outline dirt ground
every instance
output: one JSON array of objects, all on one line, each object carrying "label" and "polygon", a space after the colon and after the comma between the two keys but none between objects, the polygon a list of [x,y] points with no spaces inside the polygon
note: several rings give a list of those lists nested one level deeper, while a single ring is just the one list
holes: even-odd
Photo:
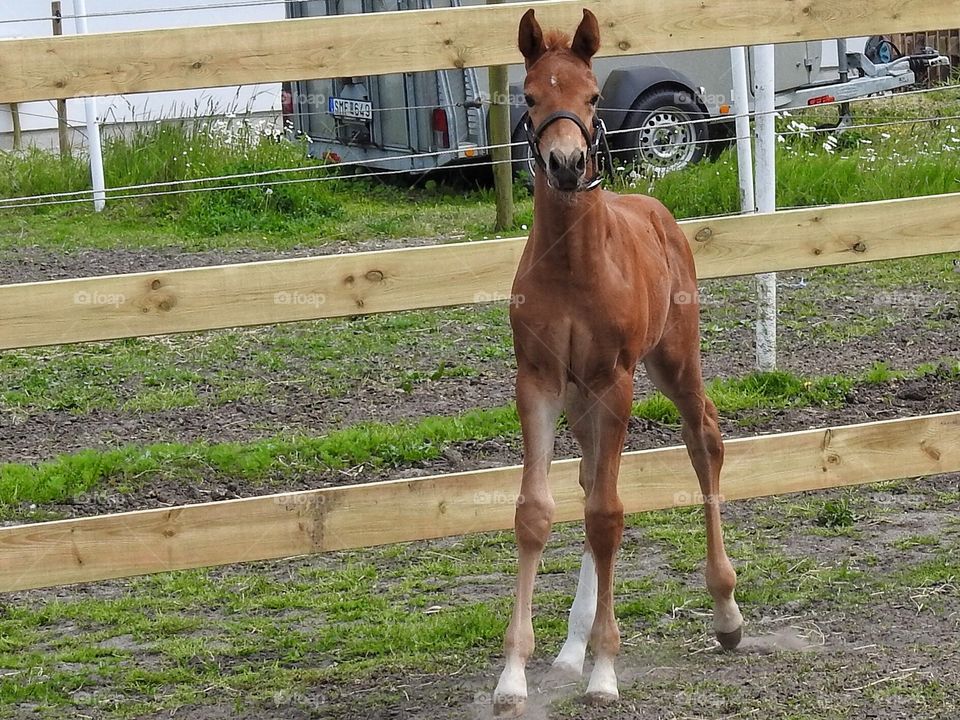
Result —
[{"label": "dirt ground", "polygon": [[[529,675],[532,690],[526,717],[594,720],[620,718],[880,718],[884,720],[957,717],[960,699],[960,475],[954,474],[849,490],[732,503],[725,508],[726,525],[741,532],[729,550],[741,573],[747,636],[738,652],[718,652],[705,613],[682,602],[652,620],[622,619],[623,652],[618,664],[622,698],[614,707],[584,705],[581,686],[536,690],[556,644],[539,647]],[[54,410],[2,421],[0,447],[5,461],[34,461],[74,450],[162,440],[249,440],[281,432],[318,432],[369,419],[388,421],[501,405],[513,398],[510,361],[480,361],[475,377],[443,379],[403,393],[365,377],[342,398],[278,389],[266,403],[244,401],[147,413],[104,409],[78,416]],[[884,313],[888,324],[854,336],[810,334],[803,323],[782,328],[781,367],[808,375],[863,372],[878,360],[903,369],[960,355],[956,292],[916,283],[897,291],[877,289],[866,271],[837,283],[813,273],[782,275],[782,302],[816,302],[820,313],[803,321],[809,326],[869,320]],[[204,699],[143,717],[218,720],[225,718],[471,720],[492,717],[490,694],[501,666],[498,651],[491,649],[488,662],[460,662],[457,657],[437,658],[444,668],[398,673],[373,669],[349,684],[321,684],[251,702],[214,687]],[[857,384],[841,406],[760,411],[722,419],[725,438],[958,410],[960,406],[960,380],[946,369],[916,379]],[[0,261],[0,283],[262,259],[263,253],[89,252],[69,255],[35,252],[19,257],[16,269]],[[734,280],[704,284],[705,374],[708,378],[741,375],[753,367],[750,322],[729,323],[729,317],[750,317],[751,294]],[[71,517],[255,495],[264,489],[212,473],[199,483],[165,479],[136,494],[99,491],[47,509]],[[270,490],[312,488],[518,463],[521,449],[515,439],[457,443],[436,460],[388,470],[360,466],[349,473],[318,471]],[[617,570],[619,579],[653,582],[655,588],[677,582],[684,592],[702,592],[701,570],[677,570],[672,549],[643,526],[628,526]],[[750,568],[761,563],[751,545],[762,541],[791,561],[778,582],[794,584],[798,600],[771,604],[750,595]],[[0,596],[0,608],[25,607],[130,596],[128,582],[109,582]],[[445,595],[465,602],[509,597],[513,578],[505,572],[457,579],[443,588]],[[69,717],[115,718],[118,689],[105,678],[99,687],[82,688]],[[679,444],[678,428],[635,418],[630,425],[627,450]],[[247,565],[242,570],[282,582],[300,567],[338,567],[338,555]],[[854,532],[826,532],[806,503],[819,507],[831,500],[852,503]],[[572,595],[576,572],[545,573],[538,588]],[[149,668],[158,661],[150,644],[123,641],[132,665]],[[565,557],[580,553],[575,531],[562,531],[547,553]],[[45,718],[33,701],[0,708],[0,718]],[[440,552],[458,547],[458,539],[412,544],[407,553]],[[557,457],[577,455],[571,436],[561,433]],[[330,659],[309,654],[298,662],[322,668]],[[67,635],[74,629],[67,619],[46,630]],[[280,649],[258,658],[263,664],[282,663]],[[197,609],[212,624],[236,619]],[[403,555],[382,567],[402,574]],[[637,394],[650,392],[648,381],[638,375]],[[262,614],[282,623],[285,617],[266,608]],[[226,673],[236,659],[218,658]],[[298,618],[308,628],[323,618]],[[838,569],[858,572],[849,582]],[[628,604],[635,598],[621,594],[618,604]],[[218,578],[240,571],[227,567]],[[805,593],[811,583],[823,592]]]}]

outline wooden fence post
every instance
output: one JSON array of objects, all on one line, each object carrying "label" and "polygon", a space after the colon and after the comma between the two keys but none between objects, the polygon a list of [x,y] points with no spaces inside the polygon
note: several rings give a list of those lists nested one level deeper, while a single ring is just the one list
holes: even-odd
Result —
[{"label": "wooden fence post", "polygon": [[[70,155],[69,131],[67,121],[67,107],[66,100],[62,99],[57,99],[56,105],[59,145],[59,152],[62,159]],[[62,10],[60,0],[54,0],[51,4],[51,11],[53,30],[53,35],[58,36],[62,35]]]},{"label": "wooden fence post", "polygon": [[[514,212],[511,153],[510,143],[512,132],[510,121],[507,67],[502,65],[488,67],[490,99],[489,122],[491,144],[499,147],[493,148],[491,154],[494,164],[493,168],[496,202],[496,218],[495,229],[500,232],[514,227]],[[499,4],[504,0],[487,0],[488,4]]]},{"label": "wooden fence post", "polygon": [[22,148],[22,129],[18,103],[10,103],[10,110],[12,123],[13,137],[13,149],[19,152]]}]

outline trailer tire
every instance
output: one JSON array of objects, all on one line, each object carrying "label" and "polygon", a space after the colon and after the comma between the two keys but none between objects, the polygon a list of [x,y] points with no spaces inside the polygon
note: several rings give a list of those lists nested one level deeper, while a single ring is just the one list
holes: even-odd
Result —
[{"label": "trailer tire", "polygon": [[707,152],[709,132],[706,122],[694,122],[706,119],[710,116],[689,90],[675,87],[660,87],[645,92],[635,101],[622,127],[630,131],[616,134],[618,154],[625,162],[634,162],[641,171],[656,174],[663,174],[682,169],[700,161]]},{"label": "trailer tire", "polygon": [[513,178],[516,184],[520,184],[532,191],[534,183],[534,178],[530,168],[531,153],[522,124],[518,124],[514,129],[511,139],[512,146],[511,150]]}]

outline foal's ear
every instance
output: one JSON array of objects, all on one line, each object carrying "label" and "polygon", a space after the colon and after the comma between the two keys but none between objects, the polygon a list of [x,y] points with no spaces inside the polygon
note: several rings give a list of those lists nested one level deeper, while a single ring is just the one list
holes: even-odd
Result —
[{"label": "foal's ear", "polygon": [[518,46],[525,59],[528,70],[540,57],[546,50],[540,25],[535,17],[534,9],[530,8],[523,16],[520,22],[518,37]]},{"label": "foal's ear", "polygon": [[585,8],[583,12],[583,17],[574,37],[571,46],[573,53],[589,64],[600,46],[600,31],[597,19],[591,11]]}]

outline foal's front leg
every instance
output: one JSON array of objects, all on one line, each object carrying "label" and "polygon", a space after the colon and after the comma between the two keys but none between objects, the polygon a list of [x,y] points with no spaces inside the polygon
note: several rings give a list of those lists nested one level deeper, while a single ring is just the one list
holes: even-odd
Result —
[{"label": "foal's front leg", "polygon": [[534,374],[520,369],[517,381],[517,405],[523,434],[524,458],[521,486],[516,508],[515,529],[519,555],[519,565],[514,608],[504,641],[506,664],[494,693],[494,712],[497,717],[514,717],[523,713],[527,694],[525,665],[535,646],[532,622],[532,598],[536,572],[552,526],[554,503],[547,479],[549,468],[552,461],[557,420],[562,408],[561,389]]}]

